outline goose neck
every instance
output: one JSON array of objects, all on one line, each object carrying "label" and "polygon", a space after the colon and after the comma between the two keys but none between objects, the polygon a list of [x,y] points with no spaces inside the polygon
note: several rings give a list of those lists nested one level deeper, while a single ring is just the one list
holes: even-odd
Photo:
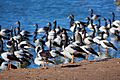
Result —
[{"label": "goose neck", "polygon": [[115,20],[115,13],[113,11],[112,14],[113,18],[112,16],[112,22],[116,21]]}]

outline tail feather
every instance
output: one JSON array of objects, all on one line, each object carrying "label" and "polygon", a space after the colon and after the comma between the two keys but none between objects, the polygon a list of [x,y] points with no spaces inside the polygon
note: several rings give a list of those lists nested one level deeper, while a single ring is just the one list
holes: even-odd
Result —
[{"label": "tail feather", "polygon": [[110,42],[110,47],[111,47],[117,51],[117,49],[110,41],[109,44]]},{"label": "tail feather", "polygon": [[87,48],[87,49],[90,53],[94,54],[99,57],[98,53],[96,52],[91,48]]},{"label": "tail feather", "polygon": [[55,64],[55,62],[50,60],[47,60],[47,62],[54,64]]},{"label": "tail feather", "polygon": [[113,45],[113,50],[114,48],[117,52],[119,50],[114,46]]},{"label": "tail feather", "polygon": [[85,56],[79,53],[73,55],[76,57],[80,57],[84,59],[87,58]]}]

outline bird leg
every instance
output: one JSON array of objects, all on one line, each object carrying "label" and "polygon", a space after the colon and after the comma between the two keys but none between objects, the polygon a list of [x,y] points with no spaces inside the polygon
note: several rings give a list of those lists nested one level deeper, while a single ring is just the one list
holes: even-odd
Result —
[{"label": "bird leg", "polygon": [[47,69],[48,69],[48,65],[49,67],[48,63],[50,62],[46,61],[46,64],[44,68]]},{"label": "bird leg", "polygon": [[11,69],[10,68],[10,65],[8,61],[8,65],[7,70]]},{"label": "bird leg", "polygon": [[65,54],[64,57],[64,63],[66,59],[66,58]]},{"label": "bird leg", "polygon": [[73,64],[74,62],[74,55],[72,53],[72,59],[70,63]]},{"label": "bird leg", "polygon": [[98,45],[98,53],[99,57],[101,54],[100,49],[100,45]]},{"label": "bird leg", "polygon": [[108,48],[106,48],[106,58],[108,58]]},{"label": "bird leg", "polygon": [[7,70],[10,70],[11,68],[11,62],[8,62],[8,66]]},{"label": "bird leg", "polygon": [[42,68],[44,68],[45,67],[44,60],[42,63]]},{"label": "bird leg", "polygon": [[10,63],[10,70],[11,68],[11,61]]},{"label": "bird leg", "polygon": [[86,60],[88,60],[88,54],[86,54]]},{"label": "bird leg", "polygon": [[20,68],[21,68],[21,63],[19,62],[17,62],[17,67]]},{"label": "bird leg", "polygon": [[[47,69],[46,65],[45,67],[45,62],[43,60],[42,65],[42,69]],[[46,61],[46,63],[47,63],[47,62]]]}]

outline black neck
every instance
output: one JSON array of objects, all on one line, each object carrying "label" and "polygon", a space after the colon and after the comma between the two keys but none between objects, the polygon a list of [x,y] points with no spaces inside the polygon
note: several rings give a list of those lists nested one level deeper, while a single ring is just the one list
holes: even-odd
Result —
[{"label": "black neck", "polygon": [[55,19],[54,21],[53,24],[54,22],[53,30],[55,31],[57,23]]},{"label": "black neck", "polygon": [[105,27],[107,27],[108,23],[107,25],[107,21],[105,21]]},{"label": "black neck", "polygon": [[93,20],[90,20],[90,24],[93,25]]},{"label": "black neck", "polygon": [[102,27],[101,26],[101,21],[102,20],[98,19],[98,28]]},{"label": "black neck", "polygon": [[14,35],[16,36],[17,35],[16,30],[14,27]]},{"label": "black neck", "polygon": [[39,30],[38,29],[38,24],[35,24],[36,28],[35,31]]},{"label": "black neck", "polygon": [[103,36],[104,34],[104,32],[102,32],[101,36],[101,40],[104,40]]},{"label": "black neck", "polygon": [[3,46],[3,41],[0,35],[0,45],[1,43],[0,49],[0,53],[2,53],[4,51]]},{"label": "black neck", "polygon": [[33,42],[37,37],[37,33],[38,29],[38,24],[35,24],[36,28],[34,32]]},{"label": "black neck", "polygon": [[0,32],[1,30],[1,24],[0,26]]},{"label": "black neck", "polygon": [[112,23],[110,19],[109,20],[110,28],[113,26],[111,25]]},{"label": "black neck", "polygon": [[18,21],[18,34],[20,34],[20,21]]},{"label": "black neck", "polygon": [[70,27],[73,25],[74,21],[74,15],[71,15],[70,18]]},{"label": "black neck", "polygon": [[107,27],[107,19],[105,18],[104,17],[105,25],[103,26]]},{"label": "black neck", "polygon": [[73,33],[73,43],[75,40],[75,34],[77,26],[75,23],[75,27]]},{"label": "black neck", "polygon": [[50,43],[49,50],[50,52],[52,50],[51,41],[50,39]]},{"label": "black neck", "polygon": [[93,15],[93,9],[91,9],[90,14],[91,19]]},{"label": "black neck", "polygon": [[11,29],[10,36],[13,37],[13,29]]},{"label": "black neck", "polygon": [[92,38],[96,37],[95,36],[96,30],[93,25],[93,31]]},{"label": "black neck", "polygon": [[115,14],[116,13],[112,12],[112,17],[113,15],[112,22],[116,21],[115,20]]},{"label": "black neck", "polygon": [[84,43],[81,35],[79,32],[80,38],[80,44],[81,46],[86,44]]},{"label": "black neck", "polygon": [[86,37],[86,30],[83,30],[84,36],[84,40]]}]

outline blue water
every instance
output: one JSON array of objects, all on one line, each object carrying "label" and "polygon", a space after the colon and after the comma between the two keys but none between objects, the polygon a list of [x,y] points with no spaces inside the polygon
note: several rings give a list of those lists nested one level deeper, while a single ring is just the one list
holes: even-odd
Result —
[{"label": "blue water", "polygon": [[[120,7],[115,5],[114,2],[114,0],[59,0],[61,1],[57,0],[0,0],[0,25],[5,28],[10,28],[10,26],[16,27],[17,25],[14,23],[19,20],[20,20],[22,29],[28,30],[32,32],[35,27],[33,27],[33,24],[38,23],[39,25],[39,27],[43,27],[49,22],[53,22],[53,20],[57,20],[57,24],[62,26],[63,27],[69,28],[69,20],[67,18],[68,15],[73,14],[75,15],[75,20],[85,20],[85,16],[86,18],[89,14],[88,9],[92,8],[95,12],[97,14],[99,14],[104,17],[112,19],[111,12],[113,12],[114,11],[116,15],[116,19],[119,19],[120,21]],[[117,43],[119,46],[116,47],[120,48],[120,45]],[[116,53],[120,53],[119,51]],[[118,57],[117,55],[116,57]]]},{"label": "blue water", "polygon": [[32,25],[35,23],[37,23],[42,27],[46,25],[48,21],[49,22],[52,22],[55,18],[58,22],[58,24],[64,27],[69,27],[69,20],[67,18],[68,15],[72,13],[73,14],[75,15],[75,19],[78,20],[82,20],[87,16],[89,15],[88,10],[90,8],[94,9],[96,13],[108,18],[111,18],[111,12],[115,12],[117,20],[118,19],[120,19],[120,14],[119,16],[120,11],[116,5],[114,4],[114,0],[59,0],[25,0],[0,0],[0,24],[4,26],[2,27],[16,26],[14,23],[18,20],[20,20],[23,27],[24,29],[28,28],[27,29],[31,30],[33,29]]}]

